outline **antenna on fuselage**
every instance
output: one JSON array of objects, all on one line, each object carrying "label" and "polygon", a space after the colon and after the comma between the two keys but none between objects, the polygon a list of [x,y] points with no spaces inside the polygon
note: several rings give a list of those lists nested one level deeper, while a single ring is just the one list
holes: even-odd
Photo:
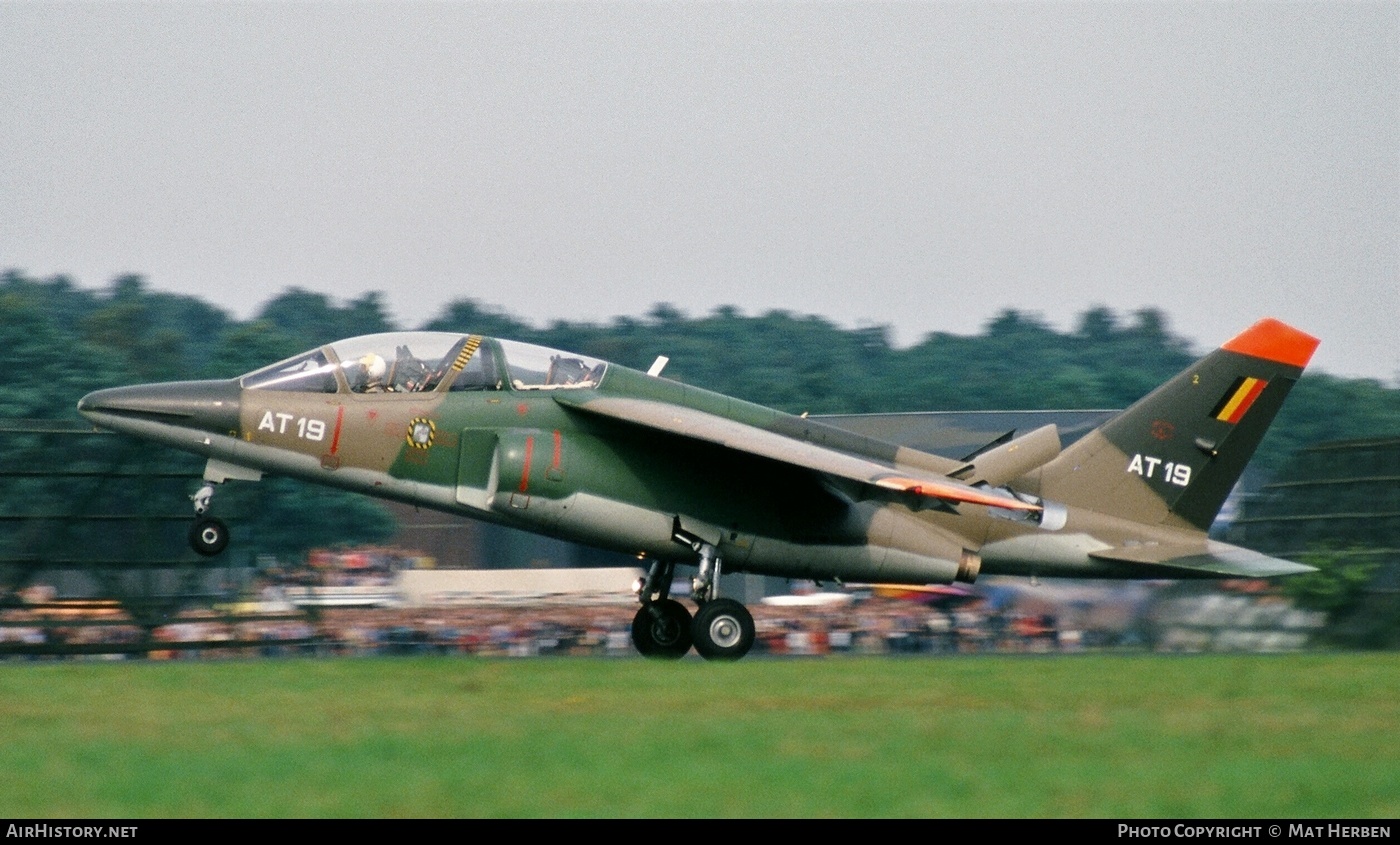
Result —
[{"label": "antenna on fuselage", "polygon": [[670,362],[668,356],[658,356],[648,370],[647,375],[655,377],[660,375],[665,366]]}]

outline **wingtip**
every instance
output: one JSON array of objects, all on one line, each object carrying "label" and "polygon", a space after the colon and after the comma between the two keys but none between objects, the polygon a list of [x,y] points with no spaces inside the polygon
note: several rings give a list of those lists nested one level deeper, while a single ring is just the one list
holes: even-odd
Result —
[{"label": "wingtip", "polygon": [[1266,318],[1257,322],[1223,345],[1224,350],[1301,368],[1305,368],[1321,341],[1317,338],[1274,318]]}]

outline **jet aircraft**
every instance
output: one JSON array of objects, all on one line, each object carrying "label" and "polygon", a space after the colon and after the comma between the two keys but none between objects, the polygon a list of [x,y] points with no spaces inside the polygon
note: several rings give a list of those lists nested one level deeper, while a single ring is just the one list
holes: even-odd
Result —
[{"label": "jet aircraft", "polygon": [[[755,622],[743,603],[717,594],[721,572],[748,572],[822,581],[921,584],[972,582],[981,574],[1084,578],[1261,578],[1305,572],[1311,568],[1208,538],[1209,527],[1319,340],[1276,320],[1265,318],[1064,449],[1055,424],[996,440],[958,461],[806,415],[796,416],[664,378],[662,357],[646,372],[585,356],[474,334],[401,331],[334,342],[234,379],[151,384],[100,390],[83,397],[77,409],[96,425],[208,457],[189,538],[196,552],[215,556],[229,543],[229,528],[209,512],[218,484],[278,474],[463,515],[636,555],[653,563],[635,588],[640,605],[632,625],[633,642],[644,656],[678,659],[693,648],[706,659],[740,659],[752,646]],[[693,611],[670,595],[676,565],[694,566]]]}]

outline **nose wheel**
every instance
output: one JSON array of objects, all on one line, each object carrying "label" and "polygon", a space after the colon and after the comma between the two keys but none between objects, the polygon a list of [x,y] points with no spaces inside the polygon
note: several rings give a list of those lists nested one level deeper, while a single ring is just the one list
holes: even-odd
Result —
[{"label": "nose wheel", "polygon": [[216,556],[225,549],[229,541],[229,530],[226,524],[217,518],[209,516],[203,516],[196,519],[189,531],[188,537],[190,544],[194,551],[203,556],[208,557]]},{"label": "nose wheel", "polygon": [[188,533],[188,539],[192,549],[201,556],[210,557],[218,555],[227,547],[230,535],[228,527],[222,520],[208,515],[214,491],[213,484],[206,484],[192,496],[196,518]]}]

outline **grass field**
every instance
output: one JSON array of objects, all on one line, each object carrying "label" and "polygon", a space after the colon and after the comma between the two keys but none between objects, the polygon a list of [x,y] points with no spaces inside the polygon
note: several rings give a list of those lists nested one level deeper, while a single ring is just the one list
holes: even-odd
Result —
[{"label": "grass field", "polygon": [[1400,655],[967,657],[927,659],[750,660],[736,664],[654,663],[640,660],[427,658],[135,663],[11,663],[0,665],[0,816],[45,818],[236,817],[733,817],[1400,817]]}]

